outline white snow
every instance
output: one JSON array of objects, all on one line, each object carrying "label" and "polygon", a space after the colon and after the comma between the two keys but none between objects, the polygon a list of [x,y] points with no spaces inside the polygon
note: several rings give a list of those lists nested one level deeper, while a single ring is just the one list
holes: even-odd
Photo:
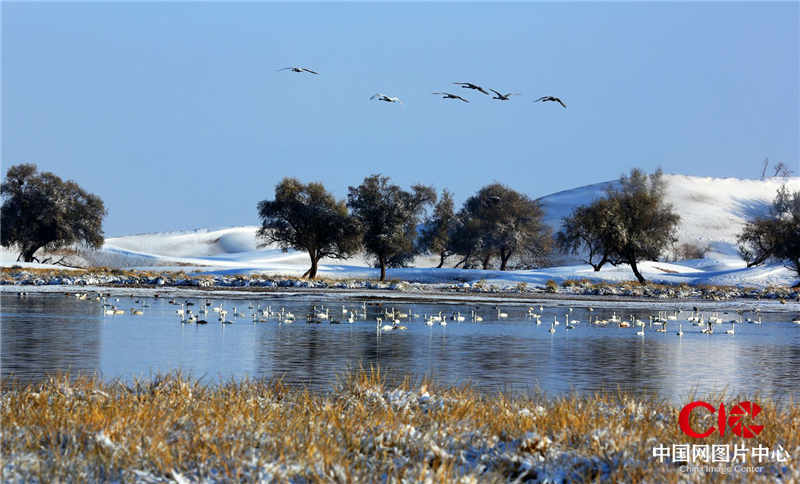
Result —
[{"label": "white snow", "polygon": [[[711,250],[704,259],[676,262],[642,262],[640,269],[647,279],[657,282],[765,287],[772,285],[792,285],[797,278],[780,263],[747,269],[737,253],[735,240],[747,218],[766,213],[780,185],[786,183],[791,190],[800,190],[800,177],[761,180],[665,175],[667,200],[681,216],[678,234],[680,243],[688,242],[708,245]],[[257,225],[222,229],[133,235],[108,238],[97,256],[98,260],[113,260],[116,265],[131,268],[195,271],[217,274],[255,273],[295,276],[302,275],[310,265],[306,253],[290,250],[285,252],[275,246],[261,247],[256,237]],[[611,281],[635,280],[629,266],[605,266],[599,273],[583,263],[541,269],[509,272],[434,268],[438,261],[436,257],[418,257],[411,268],[388,270],[389,278],[429,282],[485,280],[500,286],[512,286],[520,282],[541,286],[551,279],[557,281],[584,278]],[[612,181],[590,185],[556,193],[540,198],[545,212],[545,220],[557,231],[563,218],[577,206],[602,196]],[[318,276],[334,278],[375,278],[379,275],[363,254],[347,260],[322,260]],[[15,265],[16,254],[4,249],[0,253],[0,265]]]}]

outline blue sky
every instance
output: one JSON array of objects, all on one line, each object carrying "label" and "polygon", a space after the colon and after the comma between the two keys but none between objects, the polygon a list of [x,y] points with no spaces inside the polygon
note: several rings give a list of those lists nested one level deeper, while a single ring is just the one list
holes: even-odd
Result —
[{"label": "blue sky", "polygon": [[[322,182],[340,198],[370,173],[383,173],[402,186],[423,183],[454,191],[458,204],[488,182],[502,182],[533,197],[617,177],[633,167],[702,176],[757,177],[764,157],[798,168],[798,3],[529,3],[497,4],[441,3],[408,4],[142,3],[30,4],[2,3],[2,166],[31,161],[101,196],[109,212],[104,225],[106,236],[145,232],[258,223],[256,202],[273,196],[275,184],[286,176]],[[502,103],[450,83],[467,81],[523,96]],[[402,98],[401,106],[368,100],[377,91]],[[434,90],[464,94],[472,103],[440,100]],[[542,95],[560,96],[569,108],[531,102]],[[275,71],[289,65],[309,66],[321,76]]]}]

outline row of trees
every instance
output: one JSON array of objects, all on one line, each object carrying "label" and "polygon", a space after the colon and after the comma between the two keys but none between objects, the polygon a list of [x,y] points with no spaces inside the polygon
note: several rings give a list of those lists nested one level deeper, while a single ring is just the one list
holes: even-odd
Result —
[{"label": "row of trees", "polygon": [[[307,252],[312,263],[303,277],[315,278],[321,258],[347,258],[362,250],[372,257],[383,281],[388,267],[404,267],[418,254],[436,254],[441,268],[449,258],[457,256],[455,266],[488,268],[497,260],[501,269],[544,266],[554,246],[565,253],[580,254],[597,272],[606,264],[629,264],[638,281],[646,282],[636,265],[643,260],[656,260],[675,244],[679,217],[664,200],[665,184],[661,170],[649,175],[635,168],[600,198],[577,208],[563,220],[563,228],[554,236],[543,220],[543,211],[539,202],[496,182],[481,189],[456,212],[452,194],[444,189],[439,197],[431,186],[417,185],[406,191],[382,175],[367,176],[360,185],[349,187],[347,200],[338,200],[319,183],[304,184],[290,177],[277,184],[274,200],[265,200],[257,204],[261,225],[258,235],[264,242]],[[27,262],[39,261],[34,254],[40,249],[54,250],[78,243],[98,249],[103,243],[102,220],[106,213],[102,199],[49,172],[38,173],[35,165],[23,164],[10,167],[0,188],[4,202],[0,210],[2,246],[19,248],[21,258]],[[772,259],[785,260],[800,276],[800,191],[792,193],[783,185],[766,216],[750,219],[738,239],[739,250],[749,268]]]},{"label": "row of trees", "polygon": [[267,243],[275,243],[285,250],[292,249],[303,250],[309,254],[311,266],[303,277],[315,278],[321,257],[346,258],[363,249],[381,270],[380,280],[385,280],[387,268],[406,266],[417,254],[432,253],[440,256],[439,268],[450,256],[459,255],[462,259],[456,264],[467,267],[479,263],[486,269],[494,258],[499,259],[501,270],[506,270],[513,259],[527,265],[543,261],[552,246],[550,229],[543,222],[543,213],[539,203],[501,184],[488,185],[467,200],[461,210],[455,213],[452,194],[445,189],[439,198],[433,188],[417,184],[407,191],[391,183],[388,177],[372,174],[359,185],[349,187],[347,201],[337,200],[319,183],[304,184],[293,178],[286,178],[277,185],[274,200],[259,201],[258,208],[261,225],[258,235]]}]

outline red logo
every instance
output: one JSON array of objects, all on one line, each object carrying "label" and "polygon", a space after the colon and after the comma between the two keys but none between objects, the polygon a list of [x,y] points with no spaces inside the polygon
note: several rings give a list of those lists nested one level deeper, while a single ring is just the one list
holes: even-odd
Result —
[{"label": "red logo", "polygon": [[[720,436],[724,436],[726,427],[730,427],[732,433],[740,437],[747,438],[752,438],[758,435],[763,429],[764,425],[745,425],[741,422],[744,416],[749,416],[752,420],[761,412],[761,408],[758,404],[747,401],[741,402],[732,408],[726,419],[726,411],[724,403],[720,405],[718,410],[708,403],[703,401],[696,401],[688,404],[682,409],[679,415],[679,425],[682,432],[687,435],[694,438],[704,438],[709,436],[715,431],[719,432]],[[701,433],[694,430],[690,424],[690,418],[693,410],[698,407],[701,407],[713,413],[719,411],[717,418],[717,427],[710,427]]]}]

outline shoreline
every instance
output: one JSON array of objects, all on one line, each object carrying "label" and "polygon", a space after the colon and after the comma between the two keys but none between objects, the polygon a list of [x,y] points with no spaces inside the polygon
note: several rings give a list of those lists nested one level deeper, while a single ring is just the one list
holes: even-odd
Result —
[{"label": "shoreline", "polygon": [[300,288],[226,287],[194,287],[108,284],[102,285],[0,285],[0,294],[53,294],[102,293],[114,296],[159,297],[177,297],[245,299],[294,297],[362,301],[390,301],[402,304],[424,303],[455,304],[492,304],[508,306],[519,305],[537,305],[544,304],[590,306],[599,308],[623,305],[631,307],[670,310],[680,307],[685,309],[693,307],[708,309],[723,307],[731,310],[751,308],[755,305],[773,312],[800,312],[800,302],[788,301],[783,302],[779,299],[732,298],[723,300],[711,300],[698,297],[672,298],[645,296],[621,296],[536,292],[521,293],[517,292],[456,292],[433,288],[422,291],[406,291],[394,289]]}]

